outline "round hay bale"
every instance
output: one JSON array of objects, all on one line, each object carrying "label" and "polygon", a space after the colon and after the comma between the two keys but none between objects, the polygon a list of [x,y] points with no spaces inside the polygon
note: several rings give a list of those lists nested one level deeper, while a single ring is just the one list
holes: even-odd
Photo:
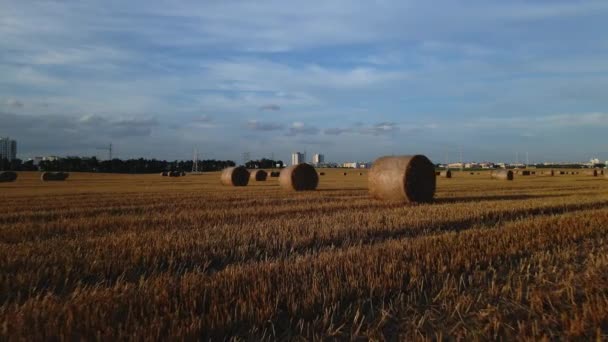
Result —
[{"label": "round hay bale", "polygon": [[168,176],[171,177],[179,177],[181,176],[181,172],[177,171],[173,171],[169,172]]},{"label": "round hay bale", "polygon": [[325,174],[325,172],[320,172],[319,174],[320,176],[324,176]]},{"label": "round hay bale", "polygon": [[595,170],[589,170],[584,172],[584,175],[588,176],[597,177],[598,175],[598,171],[594,169]]},{"label": "round hay bale", "polygon": [[495,170],[491,172],[491,177],[494,179],[504,180],[508,180],[510,181],[514,179],[514,176],[513,171],[509,170]]},{"label": "round hay bale", "polygon": [[236,167],[230,167],[223,170],[221,174],[221,183],[228,186],[247,186],[248,182],[249,182],[250,176],[249,172],[246,168],[242,166]]},{"label": "round hay bale", "polygon": [[160,176],[166,177],[168,175],[166,171],[164,171],[160,173]]},{"label": "round hay bale", "polygon": [[254,171],[250,171],[250,180],[255,181],[266,181],[268,174],[266,171],[262,170],[252,170]]},{"label": "round hay bale", "polygon": [[316,171],[313,166],[305,163],[293,165],[282,170],[279,179],[280,184],[284,189],[292,191],[309,191],[314,190],[318,187],[319,178]]},{"label": "round hay bale", "polygon": [[64,181],[69,177],[69,173],[63,172],[43,172],[41,176],[41,180],[44,181]]},{"label": "round hay bale", "polygon": [[387,156],[376,159],[368,175],[369,192],[371,196],[377,199],[404,202],[431,202],[434,196],[436,187],[436,180],[434,166],[432,162],[424,155],[411,155],[409,156]]},{"label": "round hay bale", "polygon": [[530,176],[531,174],[531,172],[527,170],[522,170],[521,173],[522,176]]},{"label": "round hay bale", "polygon": [[362,176],[363,176],[363,172],[360,172],[359,175]]},{"label": "round hay bale", "polygon": [[280,172],[278,171],[273,171],[270,173],[270,177],[271,177],[275,178],[280,176]]},{"label": "round hay bale", "polygon": [[470,172],[470,175],[475,175],[475,173],[474,172]]},{"label": "round hay bale", "polygon": [[15,182],[18,176],[16,172],[10,171],[3,171],[1,172],[0,173],[0,182]]},{"label": "round hay bale", "polygon": [[445,178],[452,178],[452,172],[449,170],[445,170],[440,173],[440,177]]},{"label": "round hay bale", "polygon": [[347,176],[347,173],[345,172],[344,171],[343,176]]}]

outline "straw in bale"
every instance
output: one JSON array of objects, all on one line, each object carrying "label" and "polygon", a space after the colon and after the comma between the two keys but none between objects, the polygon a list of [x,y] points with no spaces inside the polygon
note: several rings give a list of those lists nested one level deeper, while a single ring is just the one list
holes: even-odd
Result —
[{"label": "straw in bale", "polygon": [[584,175],[596,177],[598,176],[598,172],[595,168],[594,170],[591,170],[585,171]]},{"label": "straw in bale", "polygon": [[3,171],[1,172],[0,173],[0,183],[3,182],[14,182],[17,178],[18,176],[16,172],[10,171]]},{"label": "straw in bale", "polygon": [[493,179],[506,180],[513,180],[514,178],[513,171],[509,170],[495,170],[491,172],[491,176]]},{"label": "straw in bale", "polygon": [[270,173],[270,177],[277,178],[275,177],[279,177],[280,173],[279,171],[273,171]]},{"label": "straw in bale", "polygon": [[43,172],[41,176],[41,180],[44,181],[64,181],[69,177],[69,173],[63,172]]},{"label": "straw in bale", "polygon": [[307,191],[314,190],[317,188],[319,180],[317,173],[314,167],[308,164],[302,163],[303,164],[293,165],[282,170],[279,179],[280,184],[284,189],[294,191]]},{"label": "straw in bale", "polygon": [[164,171],[159,174],[164,177],[168,176],[168,172],[166,171]]},{"label": "straw in bale", "polygon": [[221,183],[225,185],[232,186],[245,186],[248,184],[250,177],[249,171],[243,166],[236,167],[230,167],[223,170],[221,174]]},{"label": "straw in bale", "polygon": [[532,173],[530,171],[526,170],[522,170],[521,173],[522,176],[528,176]]},{"label": "straw in bale", "polygon": [[254,170],[250,171],[250,180],[255,181],[266,181],[268,175],[266,171],[262,170]]},{"label": "straw in bale", "polygon": [[440,173],[440,177],[445,178],[452,178],[452,172],[450,170],[446,170],[441,172]]},{"label": "straw in bale", "polygon": [[428,202],[432,201],[435,193],[436,185],[436,180],[434,166],[432,162],[424,155],[411,155],[407,156],[387,156],[376,159],[371,169],[368,174],[368,180],[369,192],[371,196],[378,199],[403,202]]}]

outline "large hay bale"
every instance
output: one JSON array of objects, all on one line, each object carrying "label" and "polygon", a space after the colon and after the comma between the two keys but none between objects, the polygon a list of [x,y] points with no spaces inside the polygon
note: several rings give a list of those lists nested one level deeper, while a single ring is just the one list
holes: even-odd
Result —
[{"label": "large hay bale", "polygon": [[18,176],[16,172],[10,171],[3,171],[1,172],[0,173],[0,182],[15,182]]},{"label": "large hay bale", "polygon": [[598,176],[598,172],[595,168],[594,170],[589,170],[584,172],[584,175],[589,176],[596,177]]},{"label": "large hay bale", "polygon": [[276,178],[280,176],[280,172],[278,171],[273,171],[270,173],[270,177]]},{"label": "large hay bale", "polygon": [[345,172],[344,171],[343,176],[347,176],[347,173]]},{"label": "large hay bale", "polygon": [[254,171],[250,171],[250,180],[255,181],[266,181],[268,174],[266,171],[262,170],[252,170]]},{"label": "large hay bale", "polygon": [[168,176],[168,172],[166,171],[164,171],[159,174],[164,177]]},{"label": "large hay bale", "polygon": [[522,170],[521,173],[522,176],[530,176],[531,172],[527,170]]},{"label": "large hay bale", "polygon": [[247,186],[248,182],[249,182],[250,176],[249,172],[246,168],[242,166],[236,167],[230,167],[223,170],[221,174],[221,183],[225,185],[232,186]]},{"label": "large hay bale", "polygon": [[411,156],[388,156],[377,158],[368,174],[368,183],[370,195],[375,198],[385,200],[405,202],[429,202],[433,200],[436,186],[436,180],[434,166],[432,162],[424,155],[415,155]]},{"label": "large hay bale", "polygon": [[441,172],[440,173],[440,177],[445,178],[452,178],[452,174],[451,170],[446,170]]},{"label": "large hay bale", "polygon": [[43,172],[41,176],[41,180],[44,181],[64,181],[69,177],[69,173],[63,172]]},{"label": "large hay bale", "polygon": [[491,177],[494,179],[504,180],[508,180],[510,181],[514,179],[513,171],[509,170],[495,170],[491,172]]},{"label": "large hay bale", "polygon": [[325,174],[325,172],[320,172],[319,174],[320,176],[324,176]]},{"label": "large hay bale", "polygon": [[296,165],[293,165],[282,170],[279,179],[280,184],[284,189],[294,191],[308,191],[317,189],[319,178],[314,167],[305,163]]},{"label": "large hay bale", "polygon": [[179,177],[181,176],[181,172],[179,171],[173,171],[169,172],[168,176],[171,177]]},{"label": "large hay bale", "polygon": [[559,171],[560,176],[561,175],[565,175],[567,173],[564,171]]}]

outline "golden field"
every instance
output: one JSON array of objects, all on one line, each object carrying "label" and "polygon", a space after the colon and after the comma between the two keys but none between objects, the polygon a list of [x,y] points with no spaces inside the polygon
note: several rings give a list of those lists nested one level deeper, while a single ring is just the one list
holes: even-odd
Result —
[{"label": "golden field", "polygon": [[0,183],[0,339],[31,340],[203,339],[222,340],[232,337],[254,340],[339,338],[384,340],[461,338],[466,339],[608,339],[608,179],[583,175],[517,176],[513,182],[492,180],[487,172],[473,175],[454,172],[454,179],[438,178],[435,203],[411,206],[378,201],[368,197],[366,172],[325,170],[318,191],[302,193],[283,192],[275,177],[243,188],[224,187],[219,184],[219,173],[172,178],[148,175],[71,174],[67,182],[40,182],[38,173],[20,173],[16,183]]}]

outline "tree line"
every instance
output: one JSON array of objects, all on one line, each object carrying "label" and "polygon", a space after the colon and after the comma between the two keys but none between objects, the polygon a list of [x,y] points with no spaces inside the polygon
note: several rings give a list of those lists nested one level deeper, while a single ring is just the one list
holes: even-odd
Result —
[{"label": "tree line", "polygon": [[[123,160],[119,159],[105,160],[101,161],[94,157],[67,157],[54,160],[43,160],[36,166],[32,160],[23,162],[21,159],[9,160],[5,158],[0,159],[0,170],[25,171],[54,171],[77,172],[124,173],[138,174],[141,173],[159,173],[165,171],[183,171],[188,172],[193,170],[193,161],[169,161],[143,158]],[[225,168],[235,166],[235,162],[230,160],[215,160],[211,159],[198,161],[198,171],[202,172],[219,171]],[[257,168],[284,168],[283,161],[263,158],[259,160],[250,160],[244,166],[252,169]]]}]

